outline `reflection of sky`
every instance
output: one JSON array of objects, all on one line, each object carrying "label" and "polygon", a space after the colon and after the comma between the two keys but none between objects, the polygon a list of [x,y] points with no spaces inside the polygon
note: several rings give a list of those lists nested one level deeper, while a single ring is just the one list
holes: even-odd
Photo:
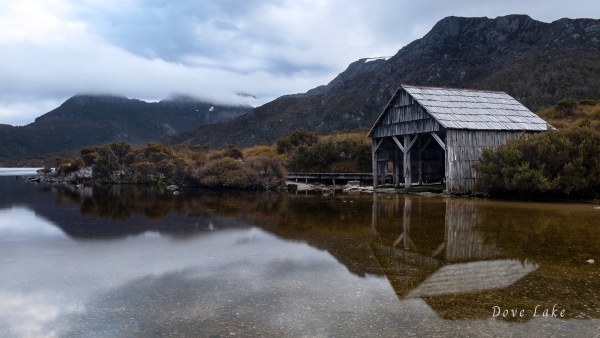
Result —
[{"label": "reflection of sky", "polygon": [[145,336],[158,334],[201,335],[238,333],[253,336],[275,335],[346,336],[448,335],[485,336],[503,336],[520,333],[524,335],[571,335],[575,332],[592,333],[599,329],[597,321],[566,321],[547,319],[532,320],[523,324],[512,324],[501,321],[448,321],[440,319],[421,298],[400,301],[385,278],[370,277],[362,278],[352,274],[325,251],[318,250],[303,243],[284,241],[259,229],[220,231],[180,241],[149,232],[143,235],[104,241],[72,241],[55,230],[54,226],[36,217],[28,209],[14,208],[0,212],[0,336],[35,337],[70,336]]},{"label": "reflection of sky", "polygon": [[37,175],[37,170],[41,168],[0,168],[0,176],[11,176],[32,175]]},{"label": "reflection of sky", "polygon": [[67,236],[57,227],[56,227],[47,221],[35,215],[31,210],[20,207],[15,207],[8,209],[0,209],[0,241],[6,241],[10,240],[17,241],[21,239],[25,239],[29,240],[34,238],[45,237],[59,237],[66,238]]}]

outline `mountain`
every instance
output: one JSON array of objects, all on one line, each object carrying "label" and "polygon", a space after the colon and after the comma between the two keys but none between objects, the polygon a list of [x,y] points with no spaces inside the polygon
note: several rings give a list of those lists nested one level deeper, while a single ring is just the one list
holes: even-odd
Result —
[{"label": "mountain", "polygon": [[362,59],[353,63],[326,86],[320,86],[302,94],[286,95],[257,108],[251,113],[220,124],[168,137],[162,140],[165,144],[188,143],[211,143],[215,148],[231,143],[241,146],[248,146],[262,142],[272,143],[282,134],[301,127],[324,134],[336,130],[371,127],[393,93],[400,84],[470,88],[505,91],[533,111],[553,104],[565,97],[582,98],[600,98],[600,20],[586,19],[562,19],[549,23],[537,21],[525,15],[510,15],[493,19],[481,18],[447,17],[441,20],[423,37],[407,45],[391,58]]},{"label": "mountain", "polygon": [[214,105],[190,97],[180,96],[154,103],[150,103],[135,99],[113,96],[78,95],[70,98],[57,108],[39,117],[31,124],[23,126],[0,125],[0,161],[66,150],[78,150],[85,146],[104,144],[117,141],[124,141],[134,144],[143,144],[158,140],[163,137],[195,129],[202,125],[218,123],[249,113],[253,108],[249,106],[242,107]]}]

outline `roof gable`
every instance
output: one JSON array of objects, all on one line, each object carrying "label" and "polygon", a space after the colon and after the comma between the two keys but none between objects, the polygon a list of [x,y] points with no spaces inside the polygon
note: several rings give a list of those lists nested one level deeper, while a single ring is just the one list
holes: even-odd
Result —
[{"label": "roof gable", "polygon": [[548,127],[547,122],[540,118],[520,103],[506,93],[466,89],[439,88],[402,85],[396,92],[373,126],[369,133],[370,137],[379,124],[400,91],[404,90],[438,122],[446,129],[497,130],[514,130],[545,131]]}]

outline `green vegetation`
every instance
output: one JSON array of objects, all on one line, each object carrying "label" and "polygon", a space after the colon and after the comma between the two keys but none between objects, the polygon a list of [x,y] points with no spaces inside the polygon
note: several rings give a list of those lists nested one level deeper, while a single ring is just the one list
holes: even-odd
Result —
[{"label": "green vegetation", "polygon": [[272,189],[285,184],[287,168],[298,171],[311,172],[368,172],[371,167],[371,146],[365,130],[359,130],[352,132],[340,132],[325,136],[299,129],[281,137],[275,145],[260,144],[243,150],[238,149],[235,145],[229,145],[222,149],[210,150],[210,144],[188,146],[181,143],[168,148],[160,143],[152,142],[143,147],[135,148],[123,141],[100,146],[89,146],[80,150],[80,158],[56,159],[56,174],[69,175],[68,180],[81,181],[80,175],[75,171],[91,166],[94,180],[111,183],[136,184],[174,184],[182,186],[200,186],[214,188],[225,187],[245,189]]},{"label": "green vegetation", "polygon": [[92,167],[94,179],[114,183],[154,184],[160,183],[187,186],[202,186],[214,188],[225,187],[248,189],[272,189],[285,183],[286,172],[280,157],[273,158],[257,154],[253,156],[244,156],[243,152],[232,144],[221,150],[214,150],[207,153],[208,145],[196,145],[189,147],[181,143],[170,148],[156,142],[151,142],[147,146],[136,149],[123,141],[102,146],[93,146],[84,148],[80,151],[81,157],[80,162]]},{"label": "green vegetation", "polygon": [[283,135],[277,142],[277,152],[287,157],[289,170],[293,172],[337,172],[341,173],[360,172],[370,172],[372,167],[371,150],[371,144],[370,139],[366,137],[367,131],[360,129],[350,133],[346,132],[339,132],[324,136],[319,136],[315,133],[299,129],[289,134]]},{"label": "green vegetation", "polygon": [[551,108],[541,110],[538,114],[559,129],[530,137],[525,136],[511,141],[495,150],[485,150],[475,167],[480,174],[479,188],[492,196],[510,196],[526,198],[554,197],[565,198],[600,198],[600,106],[592,100],[582,100],[578,102],[571,99],[563,99]]}]

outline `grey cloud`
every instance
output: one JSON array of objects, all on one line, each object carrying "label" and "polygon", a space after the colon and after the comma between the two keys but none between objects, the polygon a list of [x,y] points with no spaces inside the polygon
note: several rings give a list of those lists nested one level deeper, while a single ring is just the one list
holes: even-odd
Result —
[{"label": "grey cloud", "polygon": [[[25,38],[6,38],[6,32],[14,31],[14,22],[9,26],[6,8],[21,2],[3,3],[0,7],[0,104],[0,123],[25,123],[46,112],[49,102],[57,102],[77,93],[112,93],[143,99],[159,100],[173,93],[186,94],[221,102],[234,103],[236,92],[248,92],[259,96],[259,105],[281,95],[302,92],[329,82],[350,63],[360,58],[393,55],[403,46],[427,33],[436,22],[447,16],[498,16],[517,13],[527,14],[535,19],[548,22],[564,17],[600,17],[600,7],[592,1],[524,1],[508,0],[503,2],[474,0],[444,1],[393,1],[378,0],[364,1],[309,0],[301,1],[251,0],[246,1],[226,0],[196,0],[94,1],[59,0],[34,17],[29,9],[20,11],[24,19],[41,17],[39,20],[22,20],[17,22],[31,22],[31,26],[20,27]],[[55,15],[58,23],[49,34],[38,27],[48,18],[42,14]]]}]

